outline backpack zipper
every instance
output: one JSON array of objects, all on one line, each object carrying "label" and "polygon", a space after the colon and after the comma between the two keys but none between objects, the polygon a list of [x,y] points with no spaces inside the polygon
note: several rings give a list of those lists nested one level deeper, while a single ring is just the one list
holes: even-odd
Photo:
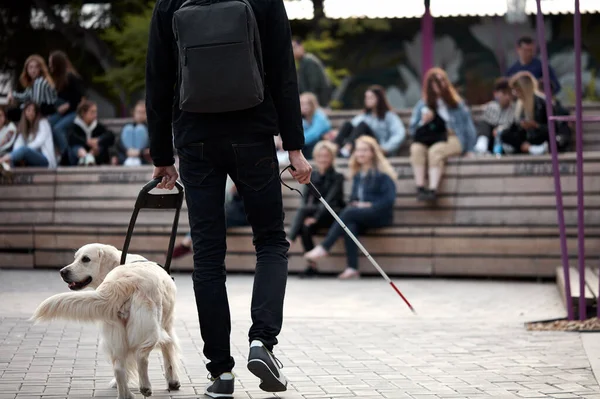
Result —
[{"label": "backpack zipper", "polygon": [[187,52],[191,49],[204,48],[221,46],[237,44],[241,44],[244,42],[240,41],[239,41],[234,42],[217,43],[211,44],[204,44],[184,47],[185,54],[184,55],[184,65],[187,65],[187,61],[188,57]]}]

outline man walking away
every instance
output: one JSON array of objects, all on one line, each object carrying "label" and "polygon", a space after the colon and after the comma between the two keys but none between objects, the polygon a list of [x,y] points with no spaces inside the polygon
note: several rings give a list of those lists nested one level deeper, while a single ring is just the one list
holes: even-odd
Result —
[{"label": "man walking away", "polygon": [[323,64],[320,59],[313,54],[306,52],[300,39],[294,37],[293,42],[294,59],[298,62],[298,84],[300,93],[310,92],[316,95],[320,105],[326,108],[330,102],[331,88],[331,84]]},{"label": "man walking away", "polygon": [[151,156],[155,165],[154,177],[164,177],[158,188],[172,189],[179,175],[174,165],[173,140],[179,157],[181,178],[185,188],[194,252],[193,280],[201,333],[212,382],[204,392],[212,398],[232,397],[234,385],[234,361],[230,351],[231,320],[225,283],[226,227],[224,205],[227,174],[232,178],[243,200],[248,222],[252,227],[257,259],[251,307],[252,326],[249,332],[250,349],[247,368],[261,380],[259,387],[268,392],[285,391],[288,383],[272,353],[281,329],[288,262],[281,187],[277,177],[279,168],[273,136],[279,133],[294,169],[291,174],[301,184],[310,182],[311,167],[301,153],[304,141],[296,73],[291,42],[290,26],[282,0],[232,0],[210,1],[158,0],[151,21],[146,70],[146,94]]}]

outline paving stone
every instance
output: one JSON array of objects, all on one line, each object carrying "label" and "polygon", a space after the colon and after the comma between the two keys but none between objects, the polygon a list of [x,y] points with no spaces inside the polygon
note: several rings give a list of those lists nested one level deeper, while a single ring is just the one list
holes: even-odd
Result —
[{"label": "paving stone", "polygon": [[[288,282],[284,326],[274,353],[285,365],[283,371],[289,378],[288,392],[280,395],[263,393],[258,387],[258,380],[244,367],[248,351],[247,332],[250,326],[249,307],[253,279],[249,276],[229,276],[227,281],[232,318],[232,354],[236,360],[236,398],[251,399],[277,398],[296,399],[353,398],[372,399],[421,398],[474,399],[487,397],[508,398],[600,398],[600,390],[589,361],[591,354],[586,352],[579,334],[527,332],[522,325],[527,321],[563,317],[564,311],[554,284],[540,283],[415,279],[401,281],[402,288],[420,313],[418,317],[412,316],[392,292],[382,288],[382,280],[366,278],[351,285],[332,279],[300,280],[291,276]],[[113,375],[110,364],[100,350],[97,326],[59,321],[34,325],[28,319],[35,307],[49,295],[67,290],[54,271],[9,271],[0,269],[0,369],[0,399],[48,399],[115,398],[117,392],[107,386]],[[184,353],[181,391],[169,393],[165,388],[160,352],[153,353],[150,359],[150,373],[155,399],[199,398],[207,384],[205,364],[190,275],[179,275],[176,327]],[[19,306],[11,306],[17,295]]]}]

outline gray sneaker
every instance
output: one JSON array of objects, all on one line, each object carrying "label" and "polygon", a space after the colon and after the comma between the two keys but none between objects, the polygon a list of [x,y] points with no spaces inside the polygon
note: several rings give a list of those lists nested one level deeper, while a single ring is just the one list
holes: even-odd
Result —
[{"label": "gray sneaker", "polygon": [[247,368],[251,372],[261,380],[259,387],[264,391],[269,392],[281,392],[287,390],[287,380],[280,370],[283,366],[264,345],[261,341],[255,340],[251,342]]},{"label": "gray sneaker", "polygon": [[205,395],[214,398],[233,398],[234,387],[235,383],[235,378],[233,373],[224,373],[216,378],[210,377],[211,383],[205,388]]}]

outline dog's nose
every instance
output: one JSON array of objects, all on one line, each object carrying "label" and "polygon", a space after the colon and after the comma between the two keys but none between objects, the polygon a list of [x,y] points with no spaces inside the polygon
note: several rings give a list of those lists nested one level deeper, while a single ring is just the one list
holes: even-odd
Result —
[{"label": "dog's nose", "polygon": [[65,269],[61,269],[60,272],[60,274],[62,278],[66,278],[69,273],[69,271]]}]

